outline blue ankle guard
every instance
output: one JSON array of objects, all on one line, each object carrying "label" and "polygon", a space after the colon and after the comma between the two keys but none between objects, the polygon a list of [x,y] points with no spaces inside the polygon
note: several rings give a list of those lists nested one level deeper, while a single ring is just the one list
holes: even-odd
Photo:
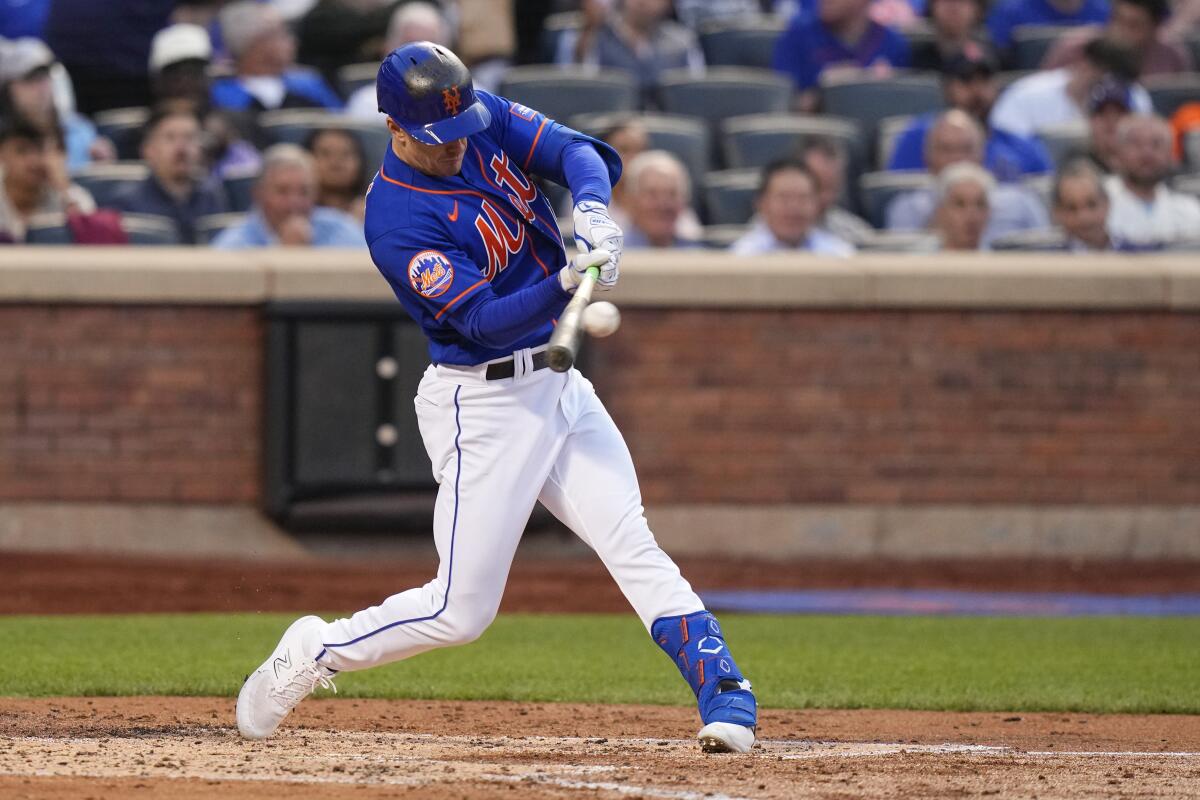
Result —
[{"label": "blue ankle guard", "polygon": [[716,618],[706,610],[687,615],[660,618],[653,623],[651,633],[655,641],[673,660],[697,697],[701,719],[706,725],[712,722],[725,722],[751,727],[756,726],[756,703],[755,698],[728,649]]}]

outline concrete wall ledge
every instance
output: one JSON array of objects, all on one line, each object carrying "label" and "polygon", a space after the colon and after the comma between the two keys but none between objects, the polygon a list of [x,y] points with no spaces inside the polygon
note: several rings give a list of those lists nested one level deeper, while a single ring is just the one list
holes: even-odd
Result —
[{"label": "concrete wall ledge", "polygon": [[[626,306],[661,307],[768,308],[1127,309],[1200,310],[1200,260],[1193,254],[1076,256],[1067,254],[863,254],[846,260],[809,256],[781,255],[738,259],[722,252],[682,251],[629,251],[622,263],[622,283],[610,298]],[[191,248],[9,248],[0,256],[0,303],[255,304],[278,300],[387,301],[393,296],[364,251],[318,250],[282,248],[228,252]]]}]

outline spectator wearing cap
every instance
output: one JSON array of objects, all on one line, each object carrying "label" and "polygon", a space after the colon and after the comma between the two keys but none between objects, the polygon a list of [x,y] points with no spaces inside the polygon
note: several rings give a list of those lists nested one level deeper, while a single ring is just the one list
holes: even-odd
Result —
[{"label": "spectator wearing cap", "polygon": [[[942,113],[933,124],[925,140],[925,159],[929,172],[936,178],[953,165],[967,163],[982,166],[985,137],[984,129],[975,118],[958,108]],[[989,216],[982,240],[988,243],[1001,236],[1020,231],[1041,229],[1049,226],[1048,215],[1041,202],[1031,190],[1019,184],[1005,183],[989,189]],[[888,230],[911,231],[926,229],[933,222],[940,198],[935,190],[919,189],[896,196],[886,209],[886,226]]]},{"label": "spectator wearing cap", "polygon": [[844,190],[849,160],[843,143],[831,137],[815,136],[806,139],[801,145],[799,152],[800,160],[816,180],[818,208],[817,224],[819,229],[845,242],[858,244],[872,238],[874,231],[869,223],[839,205]]},{"label": "spectator wearing cap", "polygon": [[300,61],[319,70],[327,77],[334,77],[338,68],[348,64],[380,60],[387,51],[383,50],[383,35],[395,10],[400,6],[402,0],[317,0],[299,19],[296,27]]},{"label": "spectator wearing cap", "polygon": [[94,200],[87,191],[69,180],[58,131],[48,131],[18,117],[11,117],[0,121],[0,242],[24,243],[30,218],[40,214],[89,215],[96,210]]},{"label": "spectator wearing cap", "polygon": [[1117,133],[1117,152],[1118,174],[1107,177],[1105,184],[1111,203],[1108,218],[1108,229],[1114,236],[1139,246],[1165,245],[1200,237],[1200,200],[1190,195],[1172,191],[1165,182],[1175,166],[1170,125],[1163,119],[1155,115],[1134,114],[1121,121]]},{"label": "spectator wearing cap", "polygon": [[[450,47],[452,30],[446,17],[435,4],[424,2],[410,2],[399,7],[392,13],[387,29],[384,52],[389,52],[410,42],[427,41]],[[382,114],[376,96],[376,88],[373,82],[354,91],[347,101],[345,111],[349,116],[366,120],[379,120]]]},{"label": "spectator wearing cap", "polygon": [[1141,76],[1187,72],[1195,68],[1189,49],[1163,34],[1163,25],[1171,13],[1167,0],[1113,0],[1110,17],[1104,26],[1086,26],[1062,36],[1047,54],[1042,64],[1042,69],[1055,69],[1073,64],[1083,57],[1082,52],[1086,44],[1102,36],[1126,47],[1139,55]]},{"label": "spectator wearing cap", "polygon": [[934,210],[930,227],[938,236],[940,249],[946,251],[975,251],[988,249],[985,233],[989,225],[996,185],[994,178],[984,169],[976,164],[961,162],[948,167],[939,175],[934,188]]},{"label": "spectator wearing cap", "polygon": [[627,182],[626,192],[629,226],[625,228],[625,246],[630,249],[647,248],[695,247],[699,244],[695,239],[680,234],[681,224],[691,203],[691,186],[688,174],[682,163],[669,152],[661,150],[648,150],[635,157],[628,165],[623,179]]},{"label": "spectator wearing cap", "polygon": [[115,156],[115,149],[109,140],[99,136],[94,125],[67,105],[55,84],[56,80],[63,81],[69,90],[70,79],[58,64],[53,54],[42,41],[32,38],[24,38],[9,42],[0,42],[0,116],[18,116],[56,136],[61,133],[66,148],[68,169],[78,169],[93,161],[111,161]]},{"label": "spectator wearing cap", "polygon": [[624,0],[615,9],[609,0],[583,0],[582,9],[584,22],[579,30],[566,32],[560,39],[555,59],[558,64],[576,63],[605,68],[619,69],[631,74],[639,86],[645,102],[652,100],[662,73],[668,70],[686,68],[698,75],[704,70],[704,57],[695,34],[684,26],[669,19],[671,12],[671,0]]},{"label": "spectator wearing cap", "polygon": [[[975,56],[963,52],[946,61],[941,78],[946,108],[962,110],[976,119],[987,131],[983,165],[1001,182],[1018,181],[1024,176],[1048,173],[1053,167],[1051,158],[1039,140],[987,126],[989,115],[999,93],[999,86],[996,79],[997,65],[990,57],[982,54]],[[938,116],[938,111],[918,116],[899,136],[887,165],[888,170],[908,170],[925,169],[925,138]]]},{"label": "spectator wearing cap", "polygon": [[0,0],[0,37],[10,39],[29,37],[41,38],[51,0]]},{"label": "spectator wearing cap", "polygon": [[1038,25],[1043,26],[1062,26],[1103,24],[1109,17],[1109,0],[999,0],[992,7],[987,17],[986,24],[993,44],[1003,53],[1010,51],[1013,46],[1013,30],[1020,26]]},{"label": "spectator wearing cap", "polygon": [[817,179],[801,160],[787,159],[771,163],[763,169],[755,204],[757,214],[754,226],[731,245],[730,253],[741,256],[760,255],[775,252],[804,252],[848,258],[856,249],[849,243],[818,227],[820,215],[819,186]]},{"label": "spectator wearing cap", "polygon": [[283,108],[319,108],[340,109],[342,105],[340,98],[319,75],[297,67],[295,62],[296,40],[279,12],[272,6],[246,0],[240,0],[222,8],[219,15],[220,29],[227,51],[234,60],[236,76],[216,80],[212,85],[211,94],[213,106],[233,111],[259,111]]},{"label": "spectator wearing cap", "polygon": [[948,62],[964,55],[973,61],[979,61],[993,55],[992,46],[981,33],[981,25],[987,0],[929,0],[926,11],[934,36],[932,40],[919,42],[912,47],[912,69],[944,73]]},{"label": "spectator wearing cap", "polygon": [[817,90],[820,78],[835,69],[869,70],[876,74],[888,74],[894,68],[904,68],[910,66],[911,56],[907,40],[898,33],[871,20],[868,11],[870,0],[819,0],[817,15],[796,14],[776,44],[773,59],[774,69],[790,77],[797,92],[795,104],[800,111],[813,111],[819,102]]},{"label": "spectator wearing cap", "polygon": [[363,226],[345,212],[316,206],[317,182],[315,170],[311,156],[297,145],[276,144],[263,153],[263,170],[254,189],[254,207],[244,222],[221,232],[211,244],[217,249],[238,249],[274,246],[326,247],[365,247]]},{"label": "spectator wearing cap", "polygon": [[111,206],[124,212],[155,215],[170,219],[174,223],[183,244],[194,244],[196,240],[196,224],[200,217],[227,211],[226,200],[220,185],[203,178],[201,123],[194,113],[185,107],[174,107],[155,112],[145,125],[141,154],[151,173],[146,179],[114,198]]},{"label": "spectator wearing cap", "polygon": [[1103,175],[1118,171],[1117,153],[1117,131],[1121,122],[1131,114],[1132,97],[1130,86],[1110,77],[1106,77],[1096,84],[1089,99],[1088,122],[1088,146],[1085,152],[1072,154],[1072,159],[1080,157],[1088,159]]},{"label": "spectator wearing cap", "polygon": [[1069,162],[1056,174],[1052,190],[1052,212],[1054,221],[1063,231],[1065,238],[1063,249],[1077,253],[1105,251],[1135,251],[1140,249],[1111,236],[1108,229],[1108,218],[1111,203],[1103,184],[1103,176],[1088,159],[1077,159]]},{"label": "spectator wearing cap", "polygon": [[1150,113],[1153,105],[1146,90],[1135,83],[1138,74],[1135,55],[1126,48],[1102,38],[1087,43],[1083,48],[1084,58],[1070,66],[1051,71],[1035,73],[1017,80],[1001,94],[990,115],[991,127],[1026,137],[1035,135],[1039,129],[1066,123],[1085,121],[1090,96],[1095,86],[1107,76],[1131,85],[1132,109],[1141,113]]}]

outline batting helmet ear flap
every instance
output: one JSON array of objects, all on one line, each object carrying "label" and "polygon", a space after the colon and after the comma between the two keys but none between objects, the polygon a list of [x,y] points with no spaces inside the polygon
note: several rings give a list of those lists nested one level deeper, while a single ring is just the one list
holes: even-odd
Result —
[{"label": "batting helmet ear flap", "polygon": [[379,69],[376,87],[379,110],[391,118],[414,139],[426,144],[440,144],[463,138],[486,128],[491,122],[490,112],[476,96],[470,72],[455,54],[442,46],[426,42],[414,42],[396,49],[385,58]]}]

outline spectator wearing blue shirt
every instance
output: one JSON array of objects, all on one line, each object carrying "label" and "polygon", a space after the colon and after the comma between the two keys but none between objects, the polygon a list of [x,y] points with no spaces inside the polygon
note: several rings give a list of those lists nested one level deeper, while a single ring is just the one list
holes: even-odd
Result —
[{"label": "spectator wearing blue shirt", "polygon": [[225,212],[227,208],[224,193],[219,184],[202,180],[203,158],[200,121],[193,111],[185,107],[166,108],[153,114],[145,125],[141,156],[152,172],[145,180],[114,198],[111,206],[123,212],[156,215],[172,220],[183,244],[196,243],[196,223],[203,216]]},{"label": "spectator wearing blue shirt", "polygon": [[773,60],[774,69],[791,77],[798,93],[796,105],[800,111],[811,111],[816,108],[818,97],[816,92],[821,76],[832,69],[842,67],[869,69],[877,73],[887,73],[893,68],[909,67],[910,50],[906,39],[897,32],[872,21],[868,14],[870,0],[820,0],[816,17],[797,13],[776,44]]},{"label": "spectator wearing blue shirt", "polygon": [[50,0],[0,0],[0,37],[11,39],[27,37],[41,37],[50,5]]},{"label": "spectator wearing blue shirt", "polygon": [[992,8],[988,15],[986,24],[993,43],[1001,52],[1010,51],[1014,43],[1013,32],[1016,27],[1029,25],[1060,26],[1103,24],[1109,19],[1109,0],[1000,0]]},{"label": "spectator wearing blue shirt", "polygon": [[215,81],[211,89],[213,106],[233,111],[259,111],[283,108],[318,108],[341,109],[342,101],[329,85],[316,73],[298,68],[295,63],[296,41],[279,12],[273,6],[246,0],[224,6],[219,16],[221,32],[227,50],[235,62],[236,76]]},{"label": "spectator wearing blue shirt", "polygon": [[[948,61],[942,74],[942,86],[947,108],[964,110],[986,127],[989,113],[999,94],[999,86],[995,77],[997,69],[995,62],[982,53],[963,53]],[[1001,182],[1017,181],[1025,176],[1047,173],[1053,169],[1052,159],[1039,140],[996,129],[988,128],[983,165]],[[925,170],[925,138],[940,112],[934,112],[920,116],[900,135],[887,165],[888,170]]]},{"label": "spectator wearing blue shirt", "polygon": [[317,187],[315,171],[311,157],[299,146],[279,143],[264,151],[263,171],[254,189],[254,206],[245,222],[221,232],[213,242],[213,247],[220,249],[236,249],[273,246],[327,247],[362,247],[366,245],[362,224],[343,212],[315,206]]}]

